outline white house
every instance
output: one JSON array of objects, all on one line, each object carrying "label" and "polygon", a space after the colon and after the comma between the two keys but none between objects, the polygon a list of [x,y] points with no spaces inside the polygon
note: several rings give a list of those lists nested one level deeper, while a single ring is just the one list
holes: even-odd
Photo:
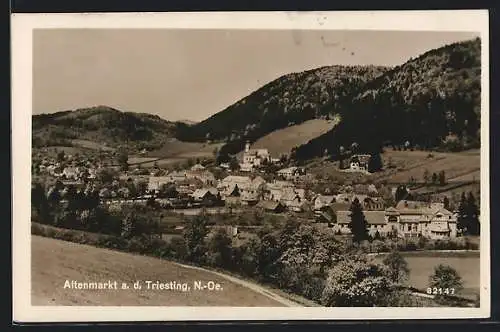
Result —
[{"label": "white house", "polygon": [[299,176],[304,174],[305,173],[304,169],[298,167],[292,166],[294,167],[290,167],[282,169],[277,172],[277,174],[287,180],[292,180]]},{"label": "white house", "polygon": [[320,195],[322,194],[318,195],[313,199],[313,206],[314,210],[318,211],[325,207],[329,206],[331,203],[335,202],[335,196],[333,195]]},{"label": "white house", "polygon": [[349,169],[352,171],[364,171],[364,172],[368,171],[368,166],[371,155],[359,154],[351,156],[350,165]]}]

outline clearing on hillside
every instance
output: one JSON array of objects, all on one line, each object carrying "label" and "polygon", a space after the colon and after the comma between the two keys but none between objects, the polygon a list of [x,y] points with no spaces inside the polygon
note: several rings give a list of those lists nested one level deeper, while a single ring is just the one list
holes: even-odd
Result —
[{"label": "clearing on hillside", "polygon": [[196,158],[201,158],[214,157],[214,150],[219,148],[224,144],[218,143],[204,143],[186,142],[180,141],[176,139],[169,139],[160,149],[146,153],[145,157],[152,157],[164,159],[169,158],[179,158],[183,159]]},{"label": "clearing on hillside", "polygon": [[[427,151],[399,151],[390,149],[386,149],[382,155],[385,172],[373,175],[379,179],[385,179],[390,182],[401,183],[405,183],[412,177],[418,182],[423,182],[423,176],[426,169],[430,174],[445,171],[447,181],[452,181],[455,179],[471,179],[479,172],[480,164],[480,154],[479,150],[474,150],[455,153],[425,152]],[[389,168],[392,163],[393,168]],[[478,176],[475,180],[479,180]]]},{"label": "clearing on hillside", "polygon": [[[163,260],[104,249],[36,236],[32,236],[31,246],[32,254],[32,305],[127,306],[280,306],[292,306],[296,304],[281,297],[256,284],[197,268],[185,266]],[[81,282],[98,282],[117,281],[120,286],[123,281],[131,286],[129,290],[98,290],[64,289],[65,280]],[[145,284],[146,279],[152,281],[186,283],[191,287],[191,291],[147,290]],[[223,291],[194,290],[193,283],[199,280],[205,282],[211,281],[221,284]],[[143,290],[133,290],[132,283],[139,280],[143,282]]]},{"label": "clearing on hillside", "polygon": [[332,129],[336,125],[336,121],[332,120],[331,121],[319,119],[312,119],[298,125],[294,125],[283,129],[277,130],[257,140],[252,146],[252,148],[267,148],[272,156],[276,158],[283,154],[288,154],[293,148],[306,143],[312,139],[321,135]]}]

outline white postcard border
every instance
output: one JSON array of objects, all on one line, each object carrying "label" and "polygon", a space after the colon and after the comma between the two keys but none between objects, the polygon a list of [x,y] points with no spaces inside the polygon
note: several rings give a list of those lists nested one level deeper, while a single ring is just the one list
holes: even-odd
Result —
[{"label": "white postcard border", "polygon": [[[142,13],[48,14],[12,14],[12,174],[13,216],[12,224],[13,254],[13,320],[20,322],[144,321],[280,320],[338,320],[343,319],[356,320],[379,319],[440,319],[487,318],[490,314],[490,284],[489,163],[489,47],[488,13],[485,9],[452,11],[305,12],[213,13]],[[271,308],[207,307],[145,307],[31,306],[31,290],[30,209],[26,206],[30,199],[31,166],[32,52],[32,31],[39,28],[50,29],[75,28],[152,29],[156,28],[199,29],[262,29],[285,30],[385,30],[432,31],[472,31],[481,33],[482,46],[481,139],[481,271],[480,308]]]}]

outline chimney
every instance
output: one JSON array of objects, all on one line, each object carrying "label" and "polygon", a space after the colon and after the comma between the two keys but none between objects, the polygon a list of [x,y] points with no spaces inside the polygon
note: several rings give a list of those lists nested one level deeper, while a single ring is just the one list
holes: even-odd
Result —
[{"label": "chimney", "polygon": [[249,152],[250,146],[250,144],[248,140],[245,145],[245,152]]}]

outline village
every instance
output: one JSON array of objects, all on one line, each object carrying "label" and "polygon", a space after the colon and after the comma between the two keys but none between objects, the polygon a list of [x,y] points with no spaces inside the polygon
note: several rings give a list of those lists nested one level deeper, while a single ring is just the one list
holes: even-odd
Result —
[{"label": "village", "polygon": [[[340,186],[337,192],[316,192],[312,190],[319,180],[302,167],[296,166],[278,167],[283,165],[279,158],[272,158],[267,149],[252,149],[248,142],[239,160],[238,170],[232,170],[228,164],[213,165],[197,163],[188,168],[170,171],[156,166],[150,169],[130,166],[127,170],[84,157],[60,154],[55,158],[36,158],[33,174],[53,180],[47,188],[47,196],[57,194],[64,203],[64,195],[71,189],[86,194],[97,192],[101,204],[114,208],[131,203],[148,205],[153,204],[166,211],[182,214],[215,213],[246,211],[258,211],[275,215],[290,214],[317,224],[323,224],[335,234],[350,235],[350,209],[353,202],[357,199],[361,205],[367,224],[369,235],[373,238],[389,237],[443,239],[457,237],[457,211],[450,211],[443,201],[432,201],[396,200],[397,186],[391,187],[389,199],[380,193],[375,184]],[[350,159],[346,172],[368,172],[369,155],[353,155]],[[264,165],[274,165],[278,171],[271,174],[265,171]],[[230,231],[236,235],[238,225]]]}]

